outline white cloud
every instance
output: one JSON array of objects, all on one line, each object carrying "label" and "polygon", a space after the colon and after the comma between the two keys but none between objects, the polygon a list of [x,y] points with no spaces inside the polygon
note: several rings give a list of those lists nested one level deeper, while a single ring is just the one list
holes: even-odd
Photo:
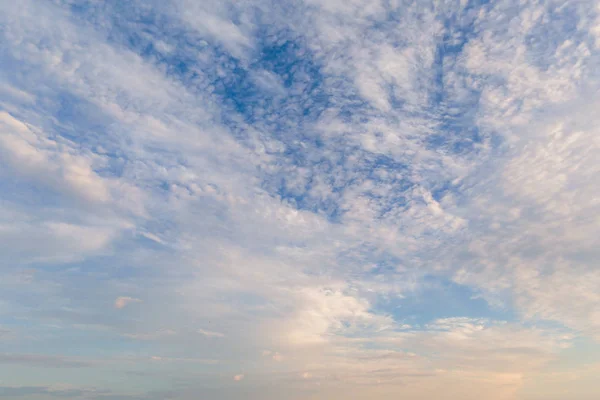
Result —
[{"label": "white cloud", "polygon": [[392,319],[387,316],[378,316],[369,312],[370,306],[367,300],[355,297],[344,293],[339,287],[305,288],[300,290],[300,306],[297,313],[293,315],[289,323],[288,337],[291,343],[298,345],[324,343],[337,335],[345,335],[358,332],[379,331],[393,325]]},{"label": "white cloud", "polygon": [[[154,332],[148,333],[132,333],[124,334],[125,337],[138,340],[155,340],[176,335],[177,333],[176,331],[168,329],[162,330]],[[118,308],[124,308],[128,304],[138,299],[130,300],[122,300],[125,299],[120,297],[121,301],[117,307],[117,301],[114,305]]]},{"label": "white cloud", "polygon": [[129,226],[123,225],[119,226],[119,222],[114,220],[102,221],[92,220],[79,223],[68,223],[51,217],[47,220],[31,215],[26,214],[22,209],[5,207],[0,213],[0,233],[2,253],[6,259],[19,255],[19,259],[11,263],[18,264],[63,262],[71,262],[80,260],[90,256],[100,254],[107,249],[112,241],[118,236],[121,229],[125,230]]},{"label": "white cloud", "polygon": [[[510,22],[517,30],[491,25],[487,36],[469,44],[467,67],[504,85],[484,85],[480,123],[481,129],[493,129],[503,135],[509,146],[495,164],[496,170],[489,171],[486,180],[476,183],[469,195],[473,209],[471,220],[480,228],[471,233],[468,253],[469,267],[464,266],[457,271],[456,280],[461,283],[480,286],[490,302],[504,301],[511,296],[523,318],[553,320],[598,338],[599,322],[595,311],[599,300],[595,294],[598,281],[597,269],[593,265],[599,221],[595,217],[598,213],[596,201],[600,188],[596,183],[600,145],[597,139],[595,109],[598,105],[592,92],[598,87],[598,79],[590,70],[594,57],[585,41],[579,40],[577,31],[562,32],[556,51],[548,56],[548,66],[540,68],[529,51],[524,36],[546,24],[542,18],[550,11],[546,7],[524,8]],[[505,37],[507,32],[514,32],[509,41]]]},{"label": "white cloud", "polygon": [[230,53],[239,58],[243,58],[252,45],[252,43],[246,32],[243,31],[240,26],[231,21],[226,14],[225,7],[219,6],[218,2],[211,1],[202,3],[203,4],[187,0],[180,0],[178,5],[182,19],[192,28],[210,37],[226,48]]},{"label": "white cloud", "polygon": [[71,154],[73,151],[48,138],[4,111],[0,115],[0,127],[2,134],[0,141],[0,150],[4,154],[4,159],[16,173],[45,185],[69,191],[75,195],[91,202],[104,202],[110,199],[108,184],[91,169],[92,159],[83,156]]},{"label": "white cloud", "polygon": [[222,338],[226,336],[223,333],[212,331],[202,329],[198,329],[197,332],[207,337],[212,338]]}]

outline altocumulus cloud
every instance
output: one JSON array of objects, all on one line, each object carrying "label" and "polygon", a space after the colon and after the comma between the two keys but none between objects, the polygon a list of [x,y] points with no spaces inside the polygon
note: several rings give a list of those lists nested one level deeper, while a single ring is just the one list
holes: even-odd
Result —
[{"label": "altocumulus cloud", "polygon": [[33,399],[276,399],[284,392],[289,399],[408,399],[441,398],[506,400],[591,399],[597,395],[595,377],[600,369],[600,218],[600,150],[599,119],[600,10],[596,2],[444,1],[431,2],[339,0],[156,1],[23,0],[0,4],[0,288],[0,397]]}]

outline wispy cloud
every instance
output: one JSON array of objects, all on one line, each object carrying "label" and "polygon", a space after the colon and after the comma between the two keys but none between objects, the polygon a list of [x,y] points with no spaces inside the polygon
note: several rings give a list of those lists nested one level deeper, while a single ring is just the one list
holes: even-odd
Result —
[{"label": "wispy cloud", "polygon": [[90,363],[84,361],[80,361],[75,358],[72,358],[60,356],[45,355],[37,354],[0,354],[0,363],[5,364],[16,364],[28,366],[33,366],[51,368],[74,368],[91,367]]},{"label": "wispy cloud", "polygon": [[210,338],[222,338],[226,336],[223,333],[205,330],[203,329],[198,329],[198,331],[196,332],[200,333],[200,334]]}]

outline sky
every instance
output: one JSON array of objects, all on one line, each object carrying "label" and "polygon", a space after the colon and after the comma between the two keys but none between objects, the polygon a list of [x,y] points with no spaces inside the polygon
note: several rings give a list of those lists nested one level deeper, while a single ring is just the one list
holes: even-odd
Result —
[{"label": "sky", "polygon": [[597,400],[600,392],[600,172],[600,5],[597,1],[203,0],[0,0],[0,399],[71,400],[433,400]]}]

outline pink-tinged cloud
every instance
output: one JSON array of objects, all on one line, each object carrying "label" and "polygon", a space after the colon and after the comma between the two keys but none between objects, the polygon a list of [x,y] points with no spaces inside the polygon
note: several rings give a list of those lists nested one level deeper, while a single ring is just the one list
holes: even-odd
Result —
[{"label": "pink-tinged cloud", "polygon": [[114,307],[118,309],[122,309],[128,305],[129,303],[140,302],[141,302],[141,300],[136,298],[128,297],[123,297],[123,296],[117,298],[114,303]]},{"label": "pink-tinged cloud", "polygon": [[233,378],[234,381],[240,381],[244,379],[245,375],[243,374],[238,374],[237,376],[236,374]]},{"label": "pink-tinged cloud", "polygon": [[283,361],[284,357],[283,355],[278,352],[274,352],[270,350],[263,350],[262,352],[262,356],[265,357],[269,357],[273,360],[277,362],[279,362]]}]

